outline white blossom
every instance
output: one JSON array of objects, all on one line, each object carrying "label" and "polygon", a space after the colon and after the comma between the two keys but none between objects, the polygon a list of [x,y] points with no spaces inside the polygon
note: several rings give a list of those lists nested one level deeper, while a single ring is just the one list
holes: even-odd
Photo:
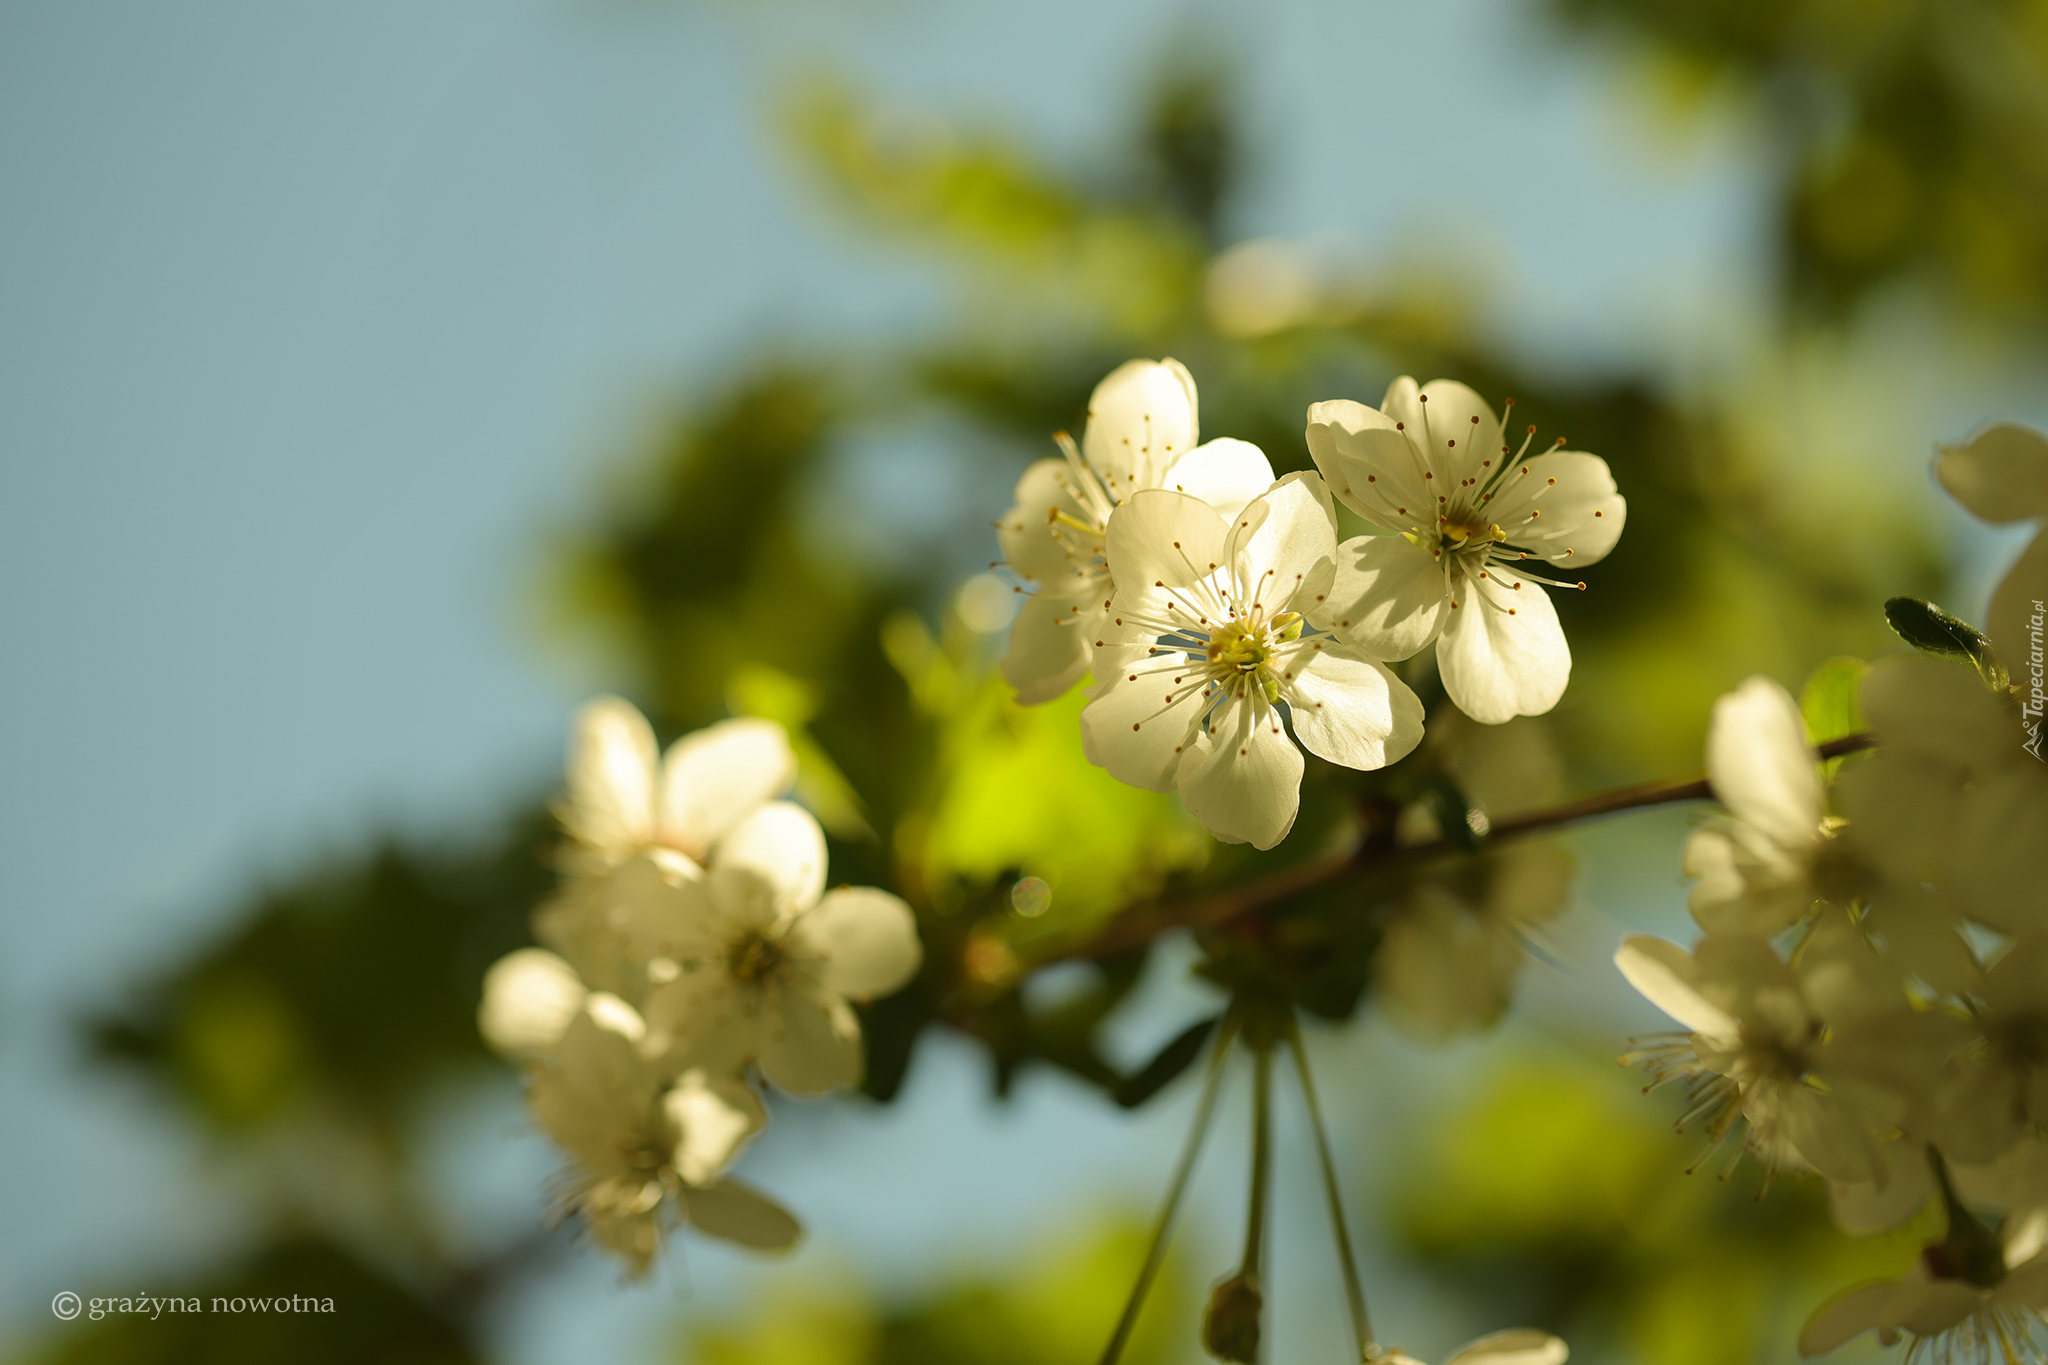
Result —
[{"label": "white blossom", "polygon": [[1038,588],[1018,617],[1002,670],[1023,703],[1045,702],[1063,694],[1088,671],[1111,595],[1111,580],[1103,543],[1106,524],[1115,507],[1141,488],[1175,488],[1206,500],[1230,517],[1274,482],[1270,464],[1255,445],[1225,438],[1198,445],[1198,409],[1195,382],[1179,361],[1131,360],[1108,375],[1093,391],[1081,445],[1060,432],[1063,457],[1040,460],[1028,468],[1016,487],[1015,504],[997,524],[1002,549],[1012,571]]},{"label": "white blossom", "polygon": [[1406,375],[1391,384],[1378,411],[1347,399],[1318,403],[1309,409],[1306,442],[1336,497],[1367,520],[1397,533],[1345,541],[1332,592],[1336,630],[1376,659],[1404,659],[1433,642],[1446,690],[1459,709],[1487,724],[1549,711],[1568,683],[1572,659],[1555,611],[1540,584],[1568,586],[1519,567],[1532,559],[1567,568],[1593,563],[1613,549],[1627,512],[1606,463],[1590,453],[1555,449],[1533,456],[1504,444],[1501,424],[1485,401],[1463,384],[1440,379],[1420,388]]},{"label": "white blossom", "polygon": [[632,912],[622,927],[651,968],[645,1009],[656,1043],[681,1063],[724,1073],[753,1062],[782,1089],[807,1095],[857,1083],[864,1070],[860,1027],[849,1002],[889,994],[914,976],[923,957],[912,912],[901,899],[874,888],[842,888],[824,892],[826,852],[822,830],[808,812],[784,801],[762,806],[726,838],[708,874],[689,867],[657,869],[640,877]]},{"label": "white blossom", "polygon": [[1442,869],[1418,875],[1383,919],[1381,942],[1372,960],[1373,996],[1392,1019],[1412,1036],[1435,1041],[1494,1024],[1506,1010],[1532,935],[1567,904],[1573,868],[1569,855],[1548,841],[1512,842]]},{"label": "white blossom", "polygon": [[794,1219],[762,1195],[721,1177],[741,1150],[767,1123],[759,1098],[741,1081],[696,1070],[675,1076],[649,1048],[646,1028],[639,1014],[619,998],[599,992],[588,998],[557,1044],[532,1064],[528,1101],[535,1120],[566,1154],[571,1165],[563,1193],[565,1205],[582,1215],[593,1237],[624,1260],[635,1277],[647,1272],[668,1222],[689,1221],[711,1235],[762,1248],[786,1247],[799,1233]]},{"label": "white blossom", "polygon": [[1658,937],[1631,935],[1616,954],[1616,964],[1633,987],[1687,1030],[1671,1040],[1639,1049],[1635,1056],[1650,1064],[1654,1085],[1677,1079],[1688,1083],[1690,1106],[1679,1126],[1699,1120],[1717,1148],[1745,1123],[1745,1148],[1775,1170],[1812,1167],[1837,1180],[1874,1181],[1882,1159],[1872,1125],[1896,1127],[1908,1105],[1884,1083],[1896,1077],[1897,1037],[1884,1026],[1907,1016],[1903,984],[1885,974],[1874,953],[1843,924],[1829,923],[1824,941],[1809,940],[1795,971],[1759,936],[1710,934],[1691,952]]},{"label": "white blossom", "polygon": [[1935,883],[1947,911],[2011,935],[2048,928],[2048,897],[2041,894],[2040,849],[2048,846],[2048,767],[2025,751],[2020,707],[1991,691],[1968,669],[1919,654],[1879,658],[1862,683],[1862,706],[1881,747],[1845,770],[1837,780],[1839,799],[1861,854],[1901,884]]},{"label": "white blossom", "polygon": [[2036,933],[2017,940],[1984,974],[1965,997],[1976,1038],[1967,1053],[1960,1057],[1940,1109],[1946,1121],[1940,1134],[1943,1150],[1961,1162],[1981,1162],[1994,1159],[2048,1125],[2048,934]]},{"label": "white blossom", "polygon": [[2043,1348],[2044,1310],[2048,1310],[2048,1208],[2009,1213],[2000,1226],[1994,1247],[1982,1266],[1961,1265],[1950,1252],[1955,1240],[1930,1246],[1905,1276],[1855,1287],[1836,1296],[1811,1315],[1798,1340],[1802,1355],[1826,1353],[1872,1329],[1884,1346],[1896,1345],[1902,1335],[1912,1338],[1909,1359],[1933,1343],[1944,1360],[2000,1361],[2007,1365],[2048,1358]]},{"label": "white blossom", "polygon": [[1087,758],[1124,782],[1156,791],[1177,790],[1187,808],[1218,839],[1269,848],[1286,836],[1297,814],[1303,759],[1283,730],[1283,714],[1303,747],[1332,762],[1356,769],[1377,769],[1406,755],[1423,737],[1420,701],[1383,664],[1322,628],[1334,566],[1335,516],[1320,477],[1299,472],[1284,478],[1229,520],[1197,497],[1169,490],[1140,490],[1109,518],[1106,556],[1117,585],[1112,607],[1094,644],[1100,678],[1089,690],[1081,724]]},{"label": "white blossom", "polygon": [[542,942],[570,963],[586,983],[638,1003],[645,991],[644,960],[628,955],[618,922],[630,912],[634,864],[648,862],[673,870],[686,863],[701,867],[712,860],[717,844],[750,815],[792,785],[796,775],[795,757],[783,729],[770,721],[747,718],[724,721],[685,736],[660,755],[650,725],[634,706],[616,697],[598,697],[580,709],[573,725],[567,769],[567,793],[557,810],[569,839],[563,888],[536,914],[535,929]]},{"label": "white blossom", "polygon": [[[1934,471],[1946,490],[1975,515],[1995,524],[2048,518],[2048,439],[2028,427],[1998,423],[1961,446],[1942,446]],[[2048,599],[2048,530],[2036,535],[1995,589],[1986,626],[1996,652],[2031,707],[2030,718],[2038,722],[2044,698],[2034,692],[2042,637],[2036,633],[2037,603]]]}]

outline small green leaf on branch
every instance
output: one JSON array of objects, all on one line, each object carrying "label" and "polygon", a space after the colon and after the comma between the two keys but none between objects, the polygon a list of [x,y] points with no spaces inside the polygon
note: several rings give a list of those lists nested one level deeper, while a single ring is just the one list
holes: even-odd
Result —
[{"label": "small green leaf on branch", "polygon": [[1217,1018],[1209,1018],[1192,1025],[1168,1043],[1142,1068],[1119,1083],[1112,1094],[1115,1102],[1124,1108],[1134,1108],[1144,1103],[1189,1067],[1198,1057],[1218,1022]]},{"label": "small green leaf on branch", "polygon": [[1907,596],[1890,598],[1885,604],[1886,618],[1893,630],[1907,643],[1924,652],[1972,664],[1989,687],[2002,690],[2009,681],[2003,668],[1996,659],[1988,638],[1967,623],[1924,600]]}]

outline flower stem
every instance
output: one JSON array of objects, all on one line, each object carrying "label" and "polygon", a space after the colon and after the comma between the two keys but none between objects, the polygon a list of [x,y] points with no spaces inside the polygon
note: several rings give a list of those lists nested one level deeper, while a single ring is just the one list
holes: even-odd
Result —
[{"label": "flower stem", "polygon": [[1254,1080],[1251,1183],[1245,1247],[1239,1274],[1256,1278],[1260,1276],[1266,1223],[1271,1163],[1270,1115],[1271,1077],[1271,1045],[1253,1048]]},{"label": "flower stem", "polygon": [[1348,1305],[1361,1362],[1371,1361],[1378,1349],[1372,1330],[1361,1280],[1348,1233],[1335,1167],[1311,1071],[1297,1020],[1290,1016],[1287,1033],[1287,1039],[1295,1060],[1315,1139],[1324,1186],[1345,1284]]},{"label": "flower stem", "polygon": [[1160,1266],[1182,1196],[1209,1127],[1229,1050],[1238,1029],[1236,1015],[1232,1010],[1218,1027],[1205,1080],[1191,1124],[1161,1207],[1145,1257],[1125,1307],[1100,1360],[1100,1365],[1116,1365],[1127,1345],[1146,1296]]}]

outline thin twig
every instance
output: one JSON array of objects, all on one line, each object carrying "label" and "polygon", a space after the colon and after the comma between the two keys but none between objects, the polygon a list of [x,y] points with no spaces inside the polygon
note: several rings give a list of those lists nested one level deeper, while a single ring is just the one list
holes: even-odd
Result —
[{"label": "thin twig", "polygon": [[1101,1365],[1116,1365],[1132,1333],[1152,1280],[1160,1267],[1181,1199],[1208,1129],[1230,1047],[1236,1032],[1236,1020],[1233,1012],[1217,1029],[1209,1068],[1188,1135],[1185,1140],[1158,1217],[1145,1258],[1121,1316],[1101,1358]]},{"label": "thin twig", "polygon": [[[1367,838],[1340,855],[1291,867],[1205,898],[1126,913],[1092,941],[1058,957],[1101,958],[1135,947],[1174,929],[1216,927],[1259,912],[1278,903],[1360,873],[1391,871],[1468,850],[1445,837],[1403,847]],[[1681,801],[1713,799],[1708,779],[1703,776],[1636,783],[1581,797],[1497,823],[1486,836],[1482,846],[1607,815]],[[1866,731],[1817,746],[1819,758],[1829,759],[1875,746],[1875,736]]]},{"label": "thin twig", "polygon": [[1316,1143],[1323,1182],[1343,1274],[1350,1315],[1362,1362],[1370,1361],[1378,1349],[1371,1326],[1361,1279],[1348,1233],[1335,1166],[1298,1021],[1289,1015],[1287,1039],[1294,1056]]}]

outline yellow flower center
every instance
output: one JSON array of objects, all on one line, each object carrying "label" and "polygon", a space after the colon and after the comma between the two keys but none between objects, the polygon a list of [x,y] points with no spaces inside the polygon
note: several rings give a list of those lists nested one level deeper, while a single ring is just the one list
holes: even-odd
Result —
[{"label": "yellow flower center", "polygon": [[728,969],[735,980],[744,985],[757,987],[765,984],[780,975],[785,961],[785,954],[780,942],[757,931],[750,931],[732,944],[728,952]]}]

